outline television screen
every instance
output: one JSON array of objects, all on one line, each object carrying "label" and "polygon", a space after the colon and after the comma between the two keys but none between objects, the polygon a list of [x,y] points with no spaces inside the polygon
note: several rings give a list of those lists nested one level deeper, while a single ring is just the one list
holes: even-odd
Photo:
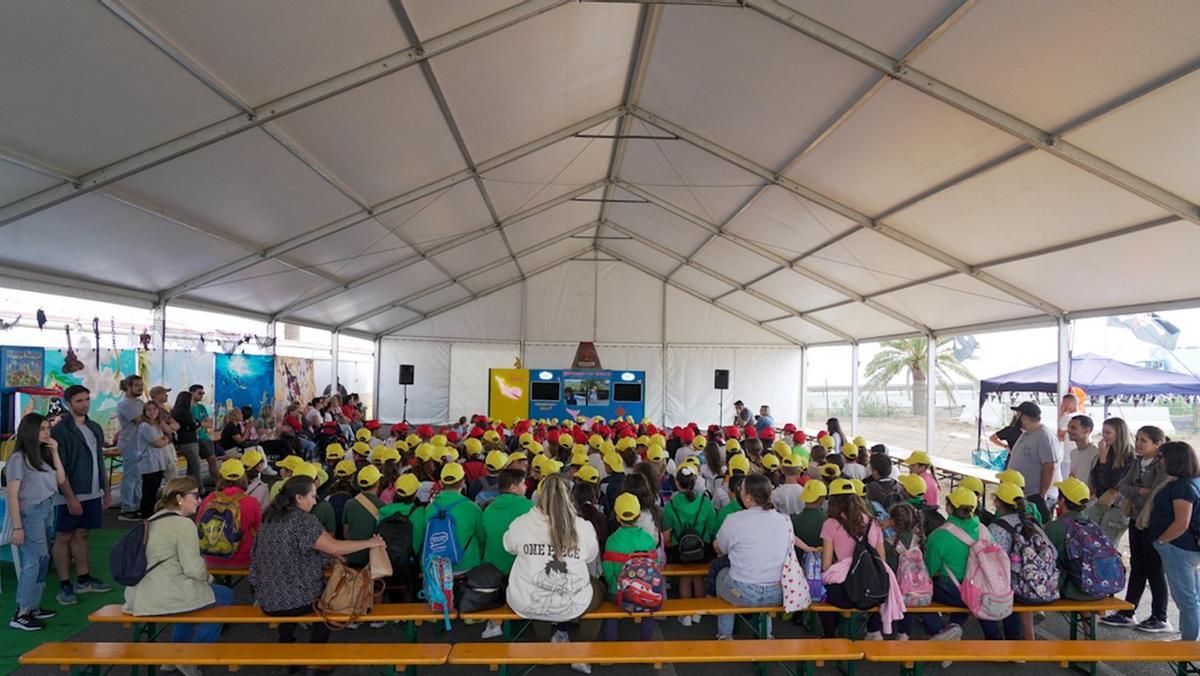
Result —
[{"label": "television screen", "polygon": [[531,382],[531,399],[537,401],[558,401],[560,398],[560,384],[557,382],[535,382]]},{"label": "television screen", "polygon": [[607,405],[609,401],[610,383],[607,379],[591,378],[565,378],[563,398],[566,406],[586,406]]},{"label": "television screen", "polygon": [[638,402],[642,401],[642,383],[614,383],[612,393],[613,401],[622,402]]}]

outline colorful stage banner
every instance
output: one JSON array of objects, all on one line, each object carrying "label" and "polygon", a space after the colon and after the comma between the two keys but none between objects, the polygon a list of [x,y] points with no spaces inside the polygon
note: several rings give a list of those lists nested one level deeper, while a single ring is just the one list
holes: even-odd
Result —
[{"label": "colorful stage banner", "polygon": [[277,412],[281,414],[291,402],[296,401],[306,404],[312,399],[316,397],[316,389],[313,359],[277,356],[274,365],[274,401]]},{"label": "colorful stage banner", "polygon": [[517,418],[526,418],[529,413],[529,371],[524,369],[489,369],[489,417],[496,420],[502,420],[507,424]]}]

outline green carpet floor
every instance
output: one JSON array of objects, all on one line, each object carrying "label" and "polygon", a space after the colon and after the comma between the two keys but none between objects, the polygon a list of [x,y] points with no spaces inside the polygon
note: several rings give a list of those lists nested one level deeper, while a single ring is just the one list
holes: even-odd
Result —
[{"label": "green carpet floor", "polygon": [[25,632],[9,628],[7,624],[15,611],[17,581],[12,563],[6,559],[0,566],[0,582],[3,592],[0,596],[4,601],[0,604],[0,617],[3,621],[0,631],[3,638],[0,642],[0,674],[8,674],[18,668],[18,656],[45,642],[62,641],[74,636],[90,626],[87,616],[102,605],[123,602],[123,588],[111,582],[103,573],[107,571],[109,553],[117,540],[125,531],[121,529],[101,529],[90,532],[90,544],[92,570],[114,587],[113,591],[102,594],[78,594],[78,604],[71,606],[60,606],[55,599],[58,588],[57,578],[52,562],[41,607],[57,611],[59,616],[47,622],[47,628],[37,632]]}]

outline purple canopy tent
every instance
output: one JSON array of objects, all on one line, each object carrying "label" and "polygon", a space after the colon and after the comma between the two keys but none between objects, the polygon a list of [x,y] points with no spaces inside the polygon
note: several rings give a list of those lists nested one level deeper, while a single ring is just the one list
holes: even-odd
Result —
[{"label": "purple canopy tent", "polygon": [[[1068,376],[1068,386],[1081,388],[1090,398],[1108,401],[1117,396],[1200,396],[1200,377],[1137,366],[1091,353],[1071,358]],[[1037,392],[1056,393],[1058,388],[1058,363],[1053,362],[981,380],[980,390],[977,439],[982,438],[982,408],[988,394],[1008,392]]]}]

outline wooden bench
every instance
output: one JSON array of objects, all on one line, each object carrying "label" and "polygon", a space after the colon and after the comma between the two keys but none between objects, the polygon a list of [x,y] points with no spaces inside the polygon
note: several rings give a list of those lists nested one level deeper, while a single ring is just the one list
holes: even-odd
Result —
[{"label": "wooden bench", "polygon": [[1065,641],[968,641],[863,641],[855,643],[868,662],[899,664],[901,676],[921,676],[923,662],[1022,662],[1057,663],[1063,666],[1088,664],[1093,667],[1098,662],[1164,662],[1175,663],[1178,674],[1195,673],[1192,663],[1200,662],[1200,643],[1192,641],[1091,641],[1087,642]]},{"label": "wooden bench", "polygon": [[[700,563],[678,564],[668,564],[663,567],[663,575],[667,577],[692,576],[706,576],[709,571],[709,563],[704,562]],[[249,575],[249,568],[221,568],[210,566],[207,571],[215,578],[225,577],[234,578],[243,578]]]},{"label": "wooden bench", "polygon": [[[1013,613],[1050,612],[1059,612],[1067,615],[1070,629],[1069,640],[1076,640],[1080,638],[1080,629],[1083,628],[1083,638],[1092,640],[1096,638],[1096,622],[1099,615],[1108,612],[1127,610],[1133,610],[1133,606],[1126,601],[1112,597],[1096,600],[1079,601],[1064,599],[1049,604],[1033,605],[1014,604]],[[857,618],[859,614],[877,612],[876,608],[864,611],[843,609],[824,603],[814,603],[808,608],[808,612],[827,612],[836,613],[842,616],[844,635],[854,639],[857,635]],[[951,613],[964,613],[968,611],[964,608],[935,603],[928,606],[907,608],[908,614]]]},{"label": "wooden bench", "polygon": [[241,667],[284,667],[298,664],[315,667],[364,666],[387,667],[392,674],[396,668],[445,665],[452,647],[448,644],[403,644],[385,643],[363,644],[303,644],[302,650],[293,645],[274,643],[222,643],[218,646],[200,643],[115,643],[74,642],[70,643],[45,643],[20,656],[19,663],[23,665],[55,666],[76,674],[98,675],[104,671],[100,667],[123,666],[152,668],[165,664],[177,664],[226,667],[233,671]]},{"label": "wooden bench", "polygon": [[650,664],[659,670],[663,664],[701,663],[734,663],[757,662],[797,663],[797,674],[812,675],[814,666],[823,666],[826,661],[852,661],[862,659],[862,650],[850,641],[838,639],[782,639],[777,640],[721,641],[712,640],[690,641],[547,643],[515,643],[502,645],[483,643],[461,643],[452,647],[448,661],[449,665],[486,666],[493,671],[511,665],[556,665],[577,663],[594,664]]},{"label": "wooden bench", "polygon": [[[782,606],[753,607],[737,606],[717,597],[705,597],[685,599],[668,599],[661,609],[652,613],[632,613],[621,610],[614,602],[604,601],[594,610],[585,614],[581,619],[591,620],[604,619],[632,619],[636,621],[649,617],[677,617],[695,615],[711,615],[748,614],[773,616],[783,612]],[[506,606],[497,609],[461,614],[461,619],[473,620],[510,621],[519,621],[523,619]]]}]

